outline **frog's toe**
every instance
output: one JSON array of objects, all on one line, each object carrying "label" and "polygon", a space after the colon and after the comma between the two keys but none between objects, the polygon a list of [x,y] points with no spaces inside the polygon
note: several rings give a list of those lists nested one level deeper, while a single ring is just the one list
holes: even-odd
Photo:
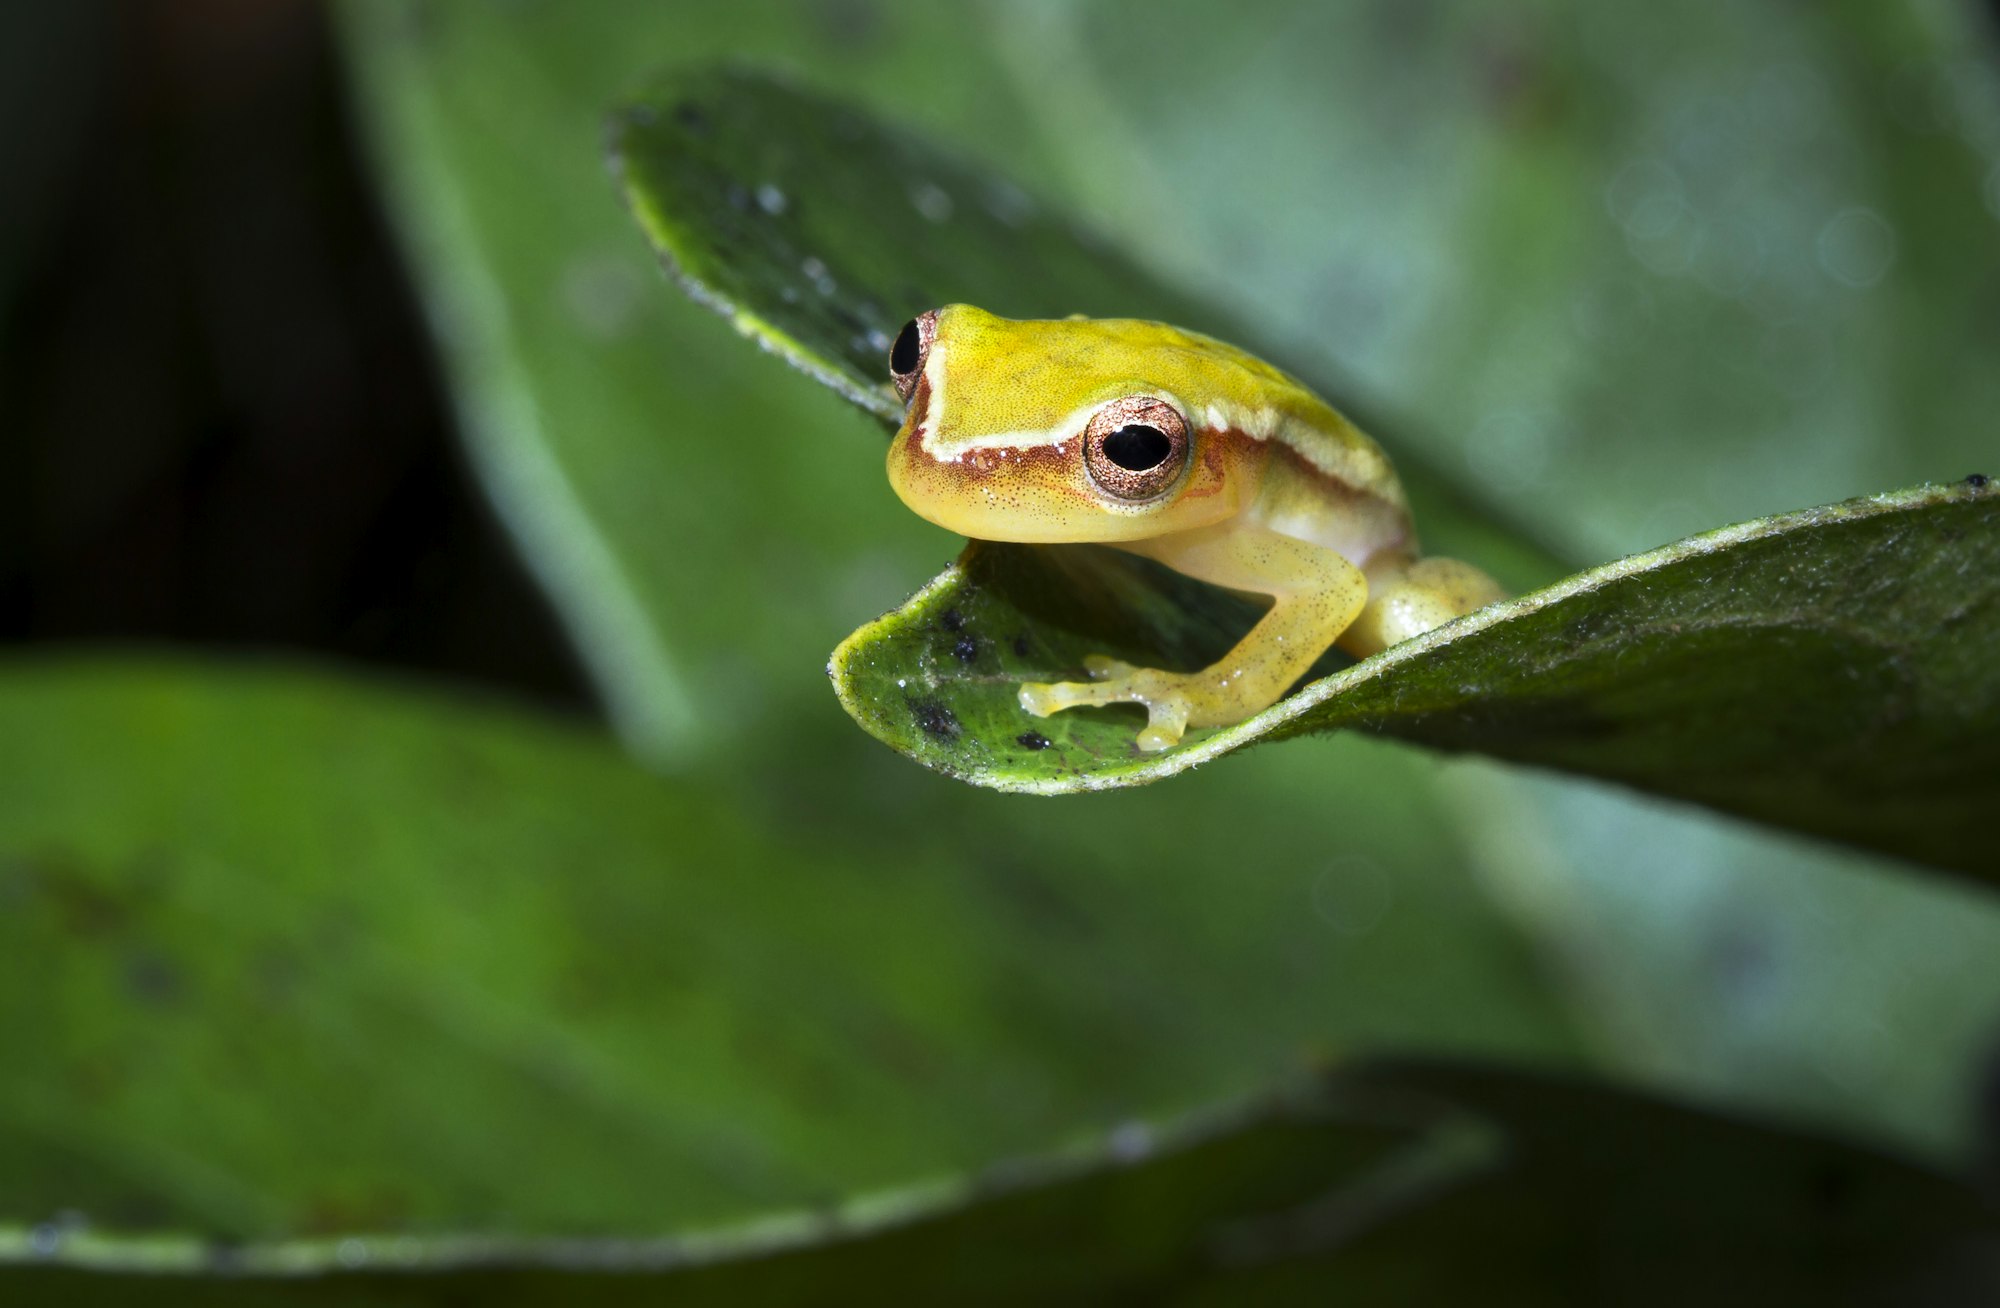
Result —
[{"label": "frog's toe", "polygon": [[1038,717],[1046,717],[1073,707],[1101,705],[1120,701],[1105,683],[1060,682],[1056,683],[1029,683],[1021,683],[1018,694],[1019,703],[1026,712]]},{"label": "frog's toe", "polygon": [[1149,721],[1147,727],[1140,732],[1136,740],[1137,747],[1144,752],[1157,752],[1176,746],[1184,733],[1189,715],[1189,705],[1182,696],[1174,696],[1146,701]]},{"label": "frog's toe", "polygon": [[1134,665],[1103,655],[1092,654],[1085,657],[1084,666],[1089,676],[1095,681],[1107,681],[1116,678],[1130,678],[1143,671]]},{"label": "frog's toe", "polygon": [[1022,683],[1017,696],[1023,710],[1042,718],[1069,708],[1132,702],[1147,708],[1148,724],[1137,737],[1138,748],[1151,753],[1177,745],[1188,723],[1191,706],[1182,686],[1183,678],[1170,673],[1136,667],[1102,656],[1089,656],[1084,665],[1094,680],[1090,682]]}]

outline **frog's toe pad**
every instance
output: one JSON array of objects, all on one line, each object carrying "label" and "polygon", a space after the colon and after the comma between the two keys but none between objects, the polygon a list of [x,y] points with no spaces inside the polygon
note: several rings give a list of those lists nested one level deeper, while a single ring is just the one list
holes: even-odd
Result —
[{"label": "frog's toe pad", "polygon": [[1156,670],[1140,668],[1101,656],[1086,658],[1086,669],[1095,680],[1089,682],[1023,683],[1019,690],[1019,703],[1026,712],[1042,718],[1069,708],[1131,702],[1145,706],[1149,723],[1139,734],[1136,742],[1141,751],[1156,752],[1177,745],[1187,724],[1191,708],[1180,676]]}]

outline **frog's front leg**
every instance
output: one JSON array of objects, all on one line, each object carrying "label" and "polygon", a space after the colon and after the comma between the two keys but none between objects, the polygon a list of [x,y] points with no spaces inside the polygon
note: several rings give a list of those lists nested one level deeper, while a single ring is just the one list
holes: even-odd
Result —
[{"label": "frog's front leg", "polygon": [[1335,551],[1238,519],[1207,527],[1123,544],[1119,547],[1155,559],[1184,574],[1219,586],[1273,595],[1273,607],[1233,649],[1211,667],[1187,674],[1140,668],[1099,656],[1086,660],[1093,682],[1023,683],[1019,693],[1021,707],[1038,717],[1073,707],[1131,702],[1146,707],[1149,722],[1136,741],[1142,750],[1158,751],[1176,744],[1187,727],[1233,725],[1276,701],[1355,619],[1365,605],[1369,588],[1361,571]]}]

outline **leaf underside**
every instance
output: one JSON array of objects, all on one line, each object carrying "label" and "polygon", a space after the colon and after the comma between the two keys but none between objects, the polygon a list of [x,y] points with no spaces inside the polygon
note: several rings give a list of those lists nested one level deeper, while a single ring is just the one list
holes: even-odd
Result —
[{"label": "leaf underside", "polygon": [[[1545,552],[1419,466],[1405,472],[1430,547],[1479,562],[1526,595],[1351,667],[1331,655],[1293,695],[1247,723],[1190,735],[1163,754],[1136,753],[1137,708],[1111,708],[1033,719],[1015,701],[1019,681],[1076,678],[1092,652],[1168,668],[1201,667],[1255,621],[1256,605],[1107,549],[977,544],[907,604],[844,641],[829,667],[844,706],[873,735],[928,766],[977,785],[1059,794],[1151,782],[1255,742],[1347,727],[1599,777],[1778,825],[1985,877],[2000,869],[1983,817],[2000,790],[2000,496],[1976,478],[1740,524],[1566,578]],[[660,83],[613,119],[613,156],[635,216],[680,283],[747,334],[889,424],[901,415],[880,363],[892,332],[918,308],[965,300],[1017,317],[1075,313],[1158,317],[1244,340],[1246,336],[1002,181],[863,114],[750,71],[711,70]]]}]

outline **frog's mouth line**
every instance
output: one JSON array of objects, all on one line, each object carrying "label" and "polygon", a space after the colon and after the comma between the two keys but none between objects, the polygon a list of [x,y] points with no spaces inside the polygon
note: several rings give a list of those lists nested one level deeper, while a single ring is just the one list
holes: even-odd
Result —
[{"label": "frog's mouth line", "polygon": [[940,460],[923,448],[914,424],[899,432],[889,451],[889,480],[894,491],[912,511],[936,525],[969,538],[1029,544],[1071,543],[1102,539],[1106,512],[1098,500],[1078,485],[1074,446],[1040,446],[1019,450],[984,449],[969,451],[952,460]]},{"label": "frog's mouth line", "polygon": [[[1243,490],[1246,466],[1276,450],[1293,456],[1303,470],[1327,482],[1330,494],[1350,495],[1352,491],[1283,446],[1234,429],[1203,433],[1186,478],[1170,492],[1150,501],[1120,502],[1093,489],[1081,466],[1078,440],[1013,448],[976,447],[942,459],[924,447],[918,402],[924,398],[921,386],[913,398],[911,417],[893,438],[888,457],[888,475],[893,490],[909,509],[933,524],[971,539],[1034,545],[1093,543],[1112,545],[1162,534],[1161,512]],[[1229,516],[1225,507],[1215,517]]]}]

